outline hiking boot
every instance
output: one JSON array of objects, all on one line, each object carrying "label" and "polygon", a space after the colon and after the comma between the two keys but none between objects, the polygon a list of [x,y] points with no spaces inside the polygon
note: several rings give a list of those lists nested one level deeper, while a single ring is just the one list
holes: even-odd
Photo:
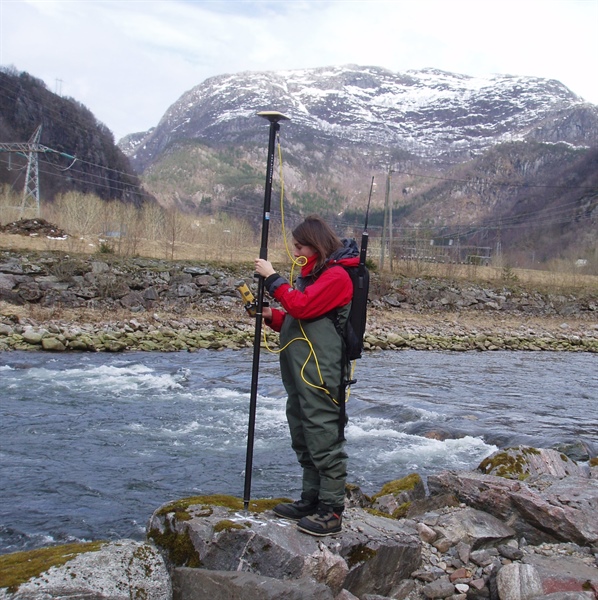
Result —
[{"label": "hiking boot", "polygon": [[317,510],[316,514],[302,518],[297,525],[298,529],[305,533],[316,536],[325,536],[335,534],[340,532],[342,528],[342,507],[334,508],[326,504],[320,503]]},{"label": "hiking boot", "polygon": [[303,518],[315,514],[318,508],[318,499],[308,500],[302,498],[299,500],[292,503],[280,503],[273,508],[273,511],[277,516],[294,520],[299,520]]}]

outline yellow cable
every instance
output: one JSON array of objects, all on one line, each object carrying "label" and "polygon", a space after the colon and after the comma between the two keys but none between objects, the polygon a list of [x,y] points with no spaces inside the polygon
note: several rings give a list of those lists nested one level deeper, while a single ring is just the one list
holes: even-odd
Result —
[{"label": "yellow cable", "polygon": [[282,152],[279,132],[277,135],[279,163],[279,174],[281,185],[280,203],[281,217],[281,224],[286,253],[291,261],[291,265],[290,280],[293,281],[293,274],[295,266],[303,267],[308,260],[304,257],[298,257],[296,260],[289,248],[286,228],[285,224],[284,201],[284,181]]}]

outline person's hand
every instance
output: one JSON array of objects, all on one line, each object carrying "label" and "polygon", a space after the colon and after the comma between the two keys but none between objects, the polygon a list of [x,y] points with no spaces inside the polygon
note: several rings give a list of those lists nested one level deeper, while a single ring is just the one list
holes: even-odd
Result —
[{"label": "person's hand", "polygon": [[255,260],[255,269],[258,275],[262,276],[262,277],[266,278],[275,273],[275,271],[272,265],[269,261],[264,259],[259,258]]},{"label": "person's hand", "polygon": [[263,307],[262,314],[264,319],[270,321],[271,321],[272,317],[272,309],[269,307]]}]

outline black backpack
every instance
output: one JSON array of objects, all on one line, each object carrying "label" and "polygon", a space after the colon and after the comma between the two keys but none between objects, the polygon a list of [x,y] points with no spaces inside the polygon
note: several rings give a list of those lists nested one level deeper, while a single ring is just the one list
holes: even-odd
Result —
[{"label": "black backpack", "polygon": [[367,304],[369,289],[369,272],[364,263],[354,267],[344,267],[351,278],[353,285],[353,295],[350,313],[347,322],[345,330],[342,330],[338,316],[337,314],[335,320],[335,325],[344,342],[345,357],[348,362],[361,358],[364,346],[364,338],[367,316]]},{"label": "black backpack", "polygon": [[333,321],[337,331],[343,340],[344,352],[343,368],[341,370],[341,378],[338,402],[340,409],[338,441],[344,441],[344,430],[346,422],[346,404],[347,388],[357,382],[351,378],[352,374],[351,361],[361,358],[364,346],[364,337],[367,313],[367,302],[369,290],[369,271],[361,260],[359,265],[354,267],[344,267],[351,278],[353,285],[353,298],[350,312],[344,331],[341,326],[338,312],[334,311]]}]

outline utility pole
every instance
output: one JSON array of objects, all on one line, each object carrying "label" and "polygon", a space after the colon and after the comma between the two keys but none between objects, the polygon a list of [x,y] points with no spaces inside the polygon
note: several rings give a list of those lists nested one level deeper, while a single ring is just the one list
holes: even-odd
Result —
[{"label": "utility pole", "polygon": [[[387,244],[390,246],[389,252],[390,268],[392,273],[392,209],[390,205],[390,184],[391,174],[393,171],[391,167],[389,167],[386,183],[383,224],[382,231],[381,245],[380,262],[380,269],[383,270]],[[388,232],[388,238],[387,235],[387,230]]]},{"label": "utility pole", "polygon": [[393,224],[392,205],[392,201],[390,198],[391,181],[391,177],[393,170],[389,168],[387,179],[386,196],[386,203],[388,206],[388,235],[389,257],[389,262],[391,274],[393,271]]},{"label": "utility pole", "polygon": [[502,247],[501,236],[502,220],[499,220],[499,224],[497,233],[496,250],[496,254],[498,261],[499,265],[502,265]]},{"label": "utility pole", "polygon": [[387,222],[388,206],[387,208],[388,198],[388,194],[386,194],[385,197],[384,211],[382,233],[381,239],[380,256],[380,270],[382,271],[384,268],[384,263],[386,251],[386,240]]}]

